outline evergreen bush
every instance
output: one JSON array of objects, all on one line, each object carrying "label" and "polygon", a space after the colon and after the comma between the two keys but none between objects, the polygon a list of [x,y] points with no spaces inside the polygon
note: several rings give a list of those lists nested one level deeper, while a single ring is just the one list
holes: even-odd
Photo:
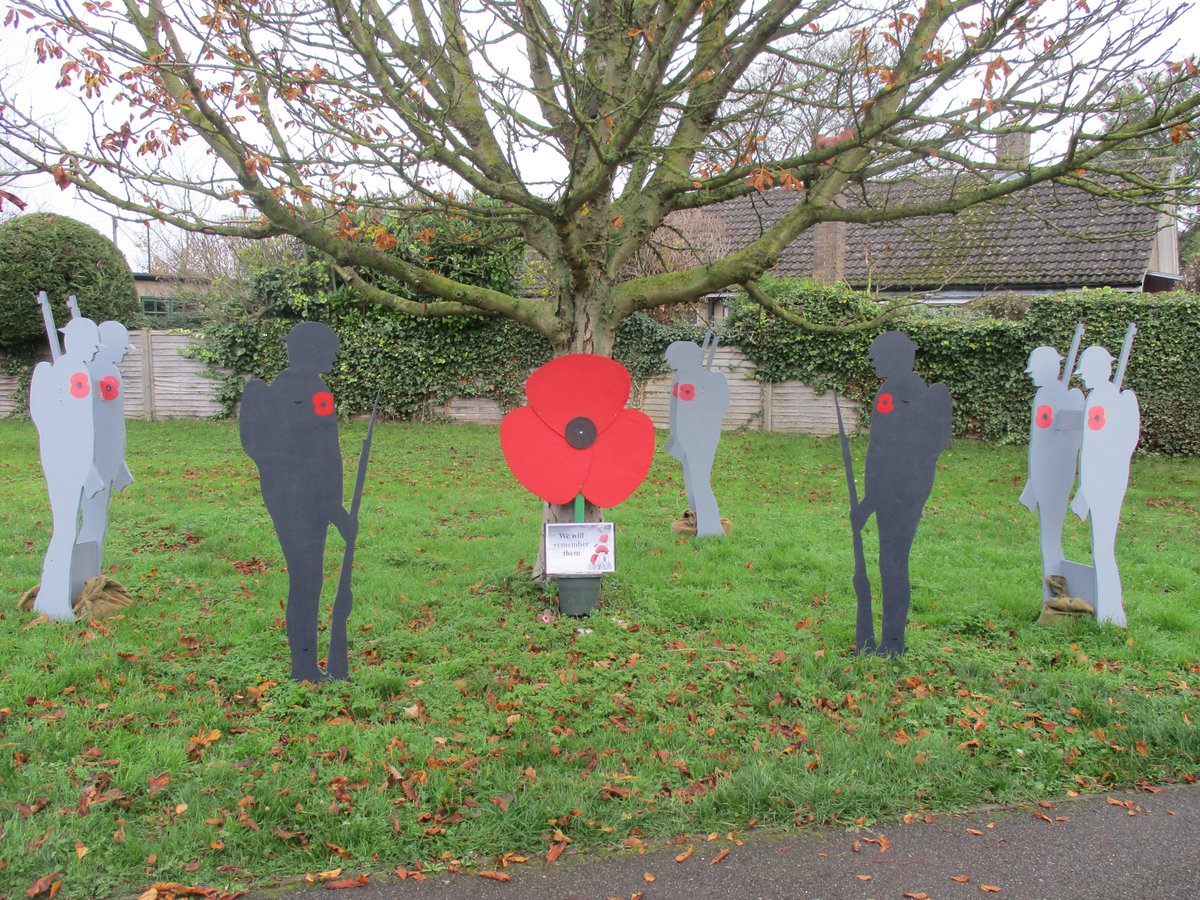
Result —
[{"label": "evergreen bush", "polygon": [[51,300],[56,322],[60,325],[68,320],[67,296],[76,295],[83,314],[95,321],[117,320],[131,327],[141,321],[141,314],[130,267],[117,247],[101,233],[85,223],[56,214],[38,213],[16,216],[0,224],[0,349],[17,356],[27,356],[46,344],[47,337],[36,296],[44,290]]}]

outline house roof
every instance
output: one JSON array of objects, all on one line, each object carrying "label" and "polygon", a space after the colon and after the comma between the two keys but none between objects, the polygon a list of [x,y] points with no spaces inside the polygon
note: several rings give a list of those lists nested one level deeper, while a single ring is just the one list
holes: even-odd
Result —
[{"label": "house roof", "polygon": [[[1082,286],[1141,288],[1151,261],[1151,252],[1160,223],[1158,211],[1124,201],[1098,197],[1075,188],[1045,182],[1004,200],[978,205],[959,212],[878,225],[846,224],[844,235],[844,280],[853,287],[881,290],[933,290],[1062,289]],[[740,247],[754,240],[805,197],[802,192],[775,188],[708,208],[727,223],[733,245]],[[883,206],[942,195],[951,187],[949,181],[874,185],[845,201],[849,207]],[[774,274],[803,278],[813,275],[818,231],[824,225],[804,231],[780,256]]]}]

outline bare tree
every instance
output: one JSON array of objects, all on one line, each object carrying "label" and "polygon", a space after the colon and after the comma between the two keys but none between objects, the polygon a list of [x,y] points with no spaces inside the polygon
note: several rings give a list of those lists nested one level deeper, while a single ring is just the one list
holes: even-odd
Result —
[{"label": "bare tree", "polygon": [[[1127,144],[1188,140],[1199,100],[1195,60],[1172,60],[1160,47],[1182,12],[1141,0],[1073,0],[1058,5],[1018,0],[934,0],[925,4],[847,0],[446,0],[438,2],[207,0],[120,0],[102,4],[69,0],[17,0],[7,24],[27,28],[37,58],[59,70],[61,88],[76,91],[93,127],[87,146],[66,146],[40,120],[31,97],[0,96],[0,145],[22,162],[137,216],[156,218],[190,231],[253,238],[289,234],[327,254],[365,298],[422,315],[484,312],[509,317],[547,335],[557,351],[609,352],[622,317],[735,285],[750,287],[796,236],[821,221],[881,222],[961,210],[1050,180],[1147,202],[1169,198],[1170,184],[1113,151]],[[518,234],[547,261],[549,298],[528,298],[464,284],[388,253],[397,239],[384,224],[414,210],[413,198],[464,216],[491,218]],[[675,215],[774,186],[805,191],[805,198],[752,243],[666,274],[630,266]],[[938,191],[889,192],[884,206],[842,201],[862,184],[899,176],[939,175]],[[1033,162],[997,161],[991,151],[997,134],[1053,135]],[[1145,116],[1119,115],[1134,99],[1121,89],[1147,70],[1156,74],[1156,99]],[[819,114],[791,141],[776,133],[790,110],[808,104]],[[418,303],[386,291],[378,272],[429,299]],[[466,190],[495,200],[485,207],[466,202]]]}]

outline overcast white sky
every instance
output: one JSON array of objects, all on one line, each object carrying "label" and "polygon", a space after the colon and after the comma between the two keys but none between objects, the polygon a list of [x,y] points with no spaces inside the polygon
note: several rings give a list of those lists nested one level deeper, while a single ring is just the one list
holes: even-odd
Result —
[{"label": "overcast white sky", "polygon": [[[135,271],[147,271],[146,225],[116,220],[116,209],[97,208],[96,202],[87,200],[75,189],[60,190],[50,178],[27,179],[11,190],[29,204],[25,212],[52,212],[73,217],[88,223],[116,241]],[[0,79],[17,87],[16,94],[33,97],[46,106],[38,111],[44,121],[53,121],[67,131],[77,130],[82,142],[85,123],[72,96],[54,89],[58,66],[52,64],[39,66],[31,55],[31,40],[23,30],[0,29]],[[1185,36],[1200,34],[1200,4],[1188,10],[1172,38],[1177,42],[1175,57],[1200,50],[1200,42]],[[1167,9],[1179,6],[1178,0],[1160,0],[1159,5]],[[154,225],[159,230],[166,226]]]}]

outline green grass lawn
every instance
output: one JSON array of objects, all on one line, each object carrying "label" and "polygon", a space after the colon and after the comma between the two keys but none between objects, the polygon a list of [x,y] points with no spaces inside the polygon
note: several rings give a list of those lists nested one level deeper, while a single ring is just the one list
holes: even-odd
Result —
[{"label": "green grass lawn", "polygon": [[[912,555],[913,595],[906,657],[856,658],[847,496],[837,441],[794,436],[726,434],[714,484],[733,536],[699,542],[668,533],[684,504],[679,464],[660,453],[643,488],[616,510],[618,574],[605,577],[602,607],[585,621],[539,618],[552,603],[523,572],[536,555],[542,505],[507,473],[494,428],[386,424],[378,427],[362,517],[350,638],[352,681],[315,687],[291,683],[282,621],[286,582],[279,548],[234,424],[130,423],[129,458],[136,483],[113,501],[106,562],[138,599],[121,619],[56,624],[16,611],[19,594],[38,580],[50,522],[32,425],[0,421],[3,667],[0,671],[0,878],[13,898],[56,871],[63,897],[126,895],[159,880],[240,888],[276,875],[495,865],[498,854],[546,855],[554,846],[600,847],[694,831],[740,832],[756,825],[872,822],[887,817],[1182,778],[1200,773],[1200,627],[1200,460],[1137,459],[1118,543],[1130,628],[1033,625],[1041,606],[1035,518],[1016,503],[1024,478],[1024,450],[957,441],[947,452]],[[364,425],[342,426],[349,481]],[[330,533],[325,604],[330,604],[342,543]],[[1067,545],[1077,560],[1088,555],[1087,531],[1074,521]]]}]

